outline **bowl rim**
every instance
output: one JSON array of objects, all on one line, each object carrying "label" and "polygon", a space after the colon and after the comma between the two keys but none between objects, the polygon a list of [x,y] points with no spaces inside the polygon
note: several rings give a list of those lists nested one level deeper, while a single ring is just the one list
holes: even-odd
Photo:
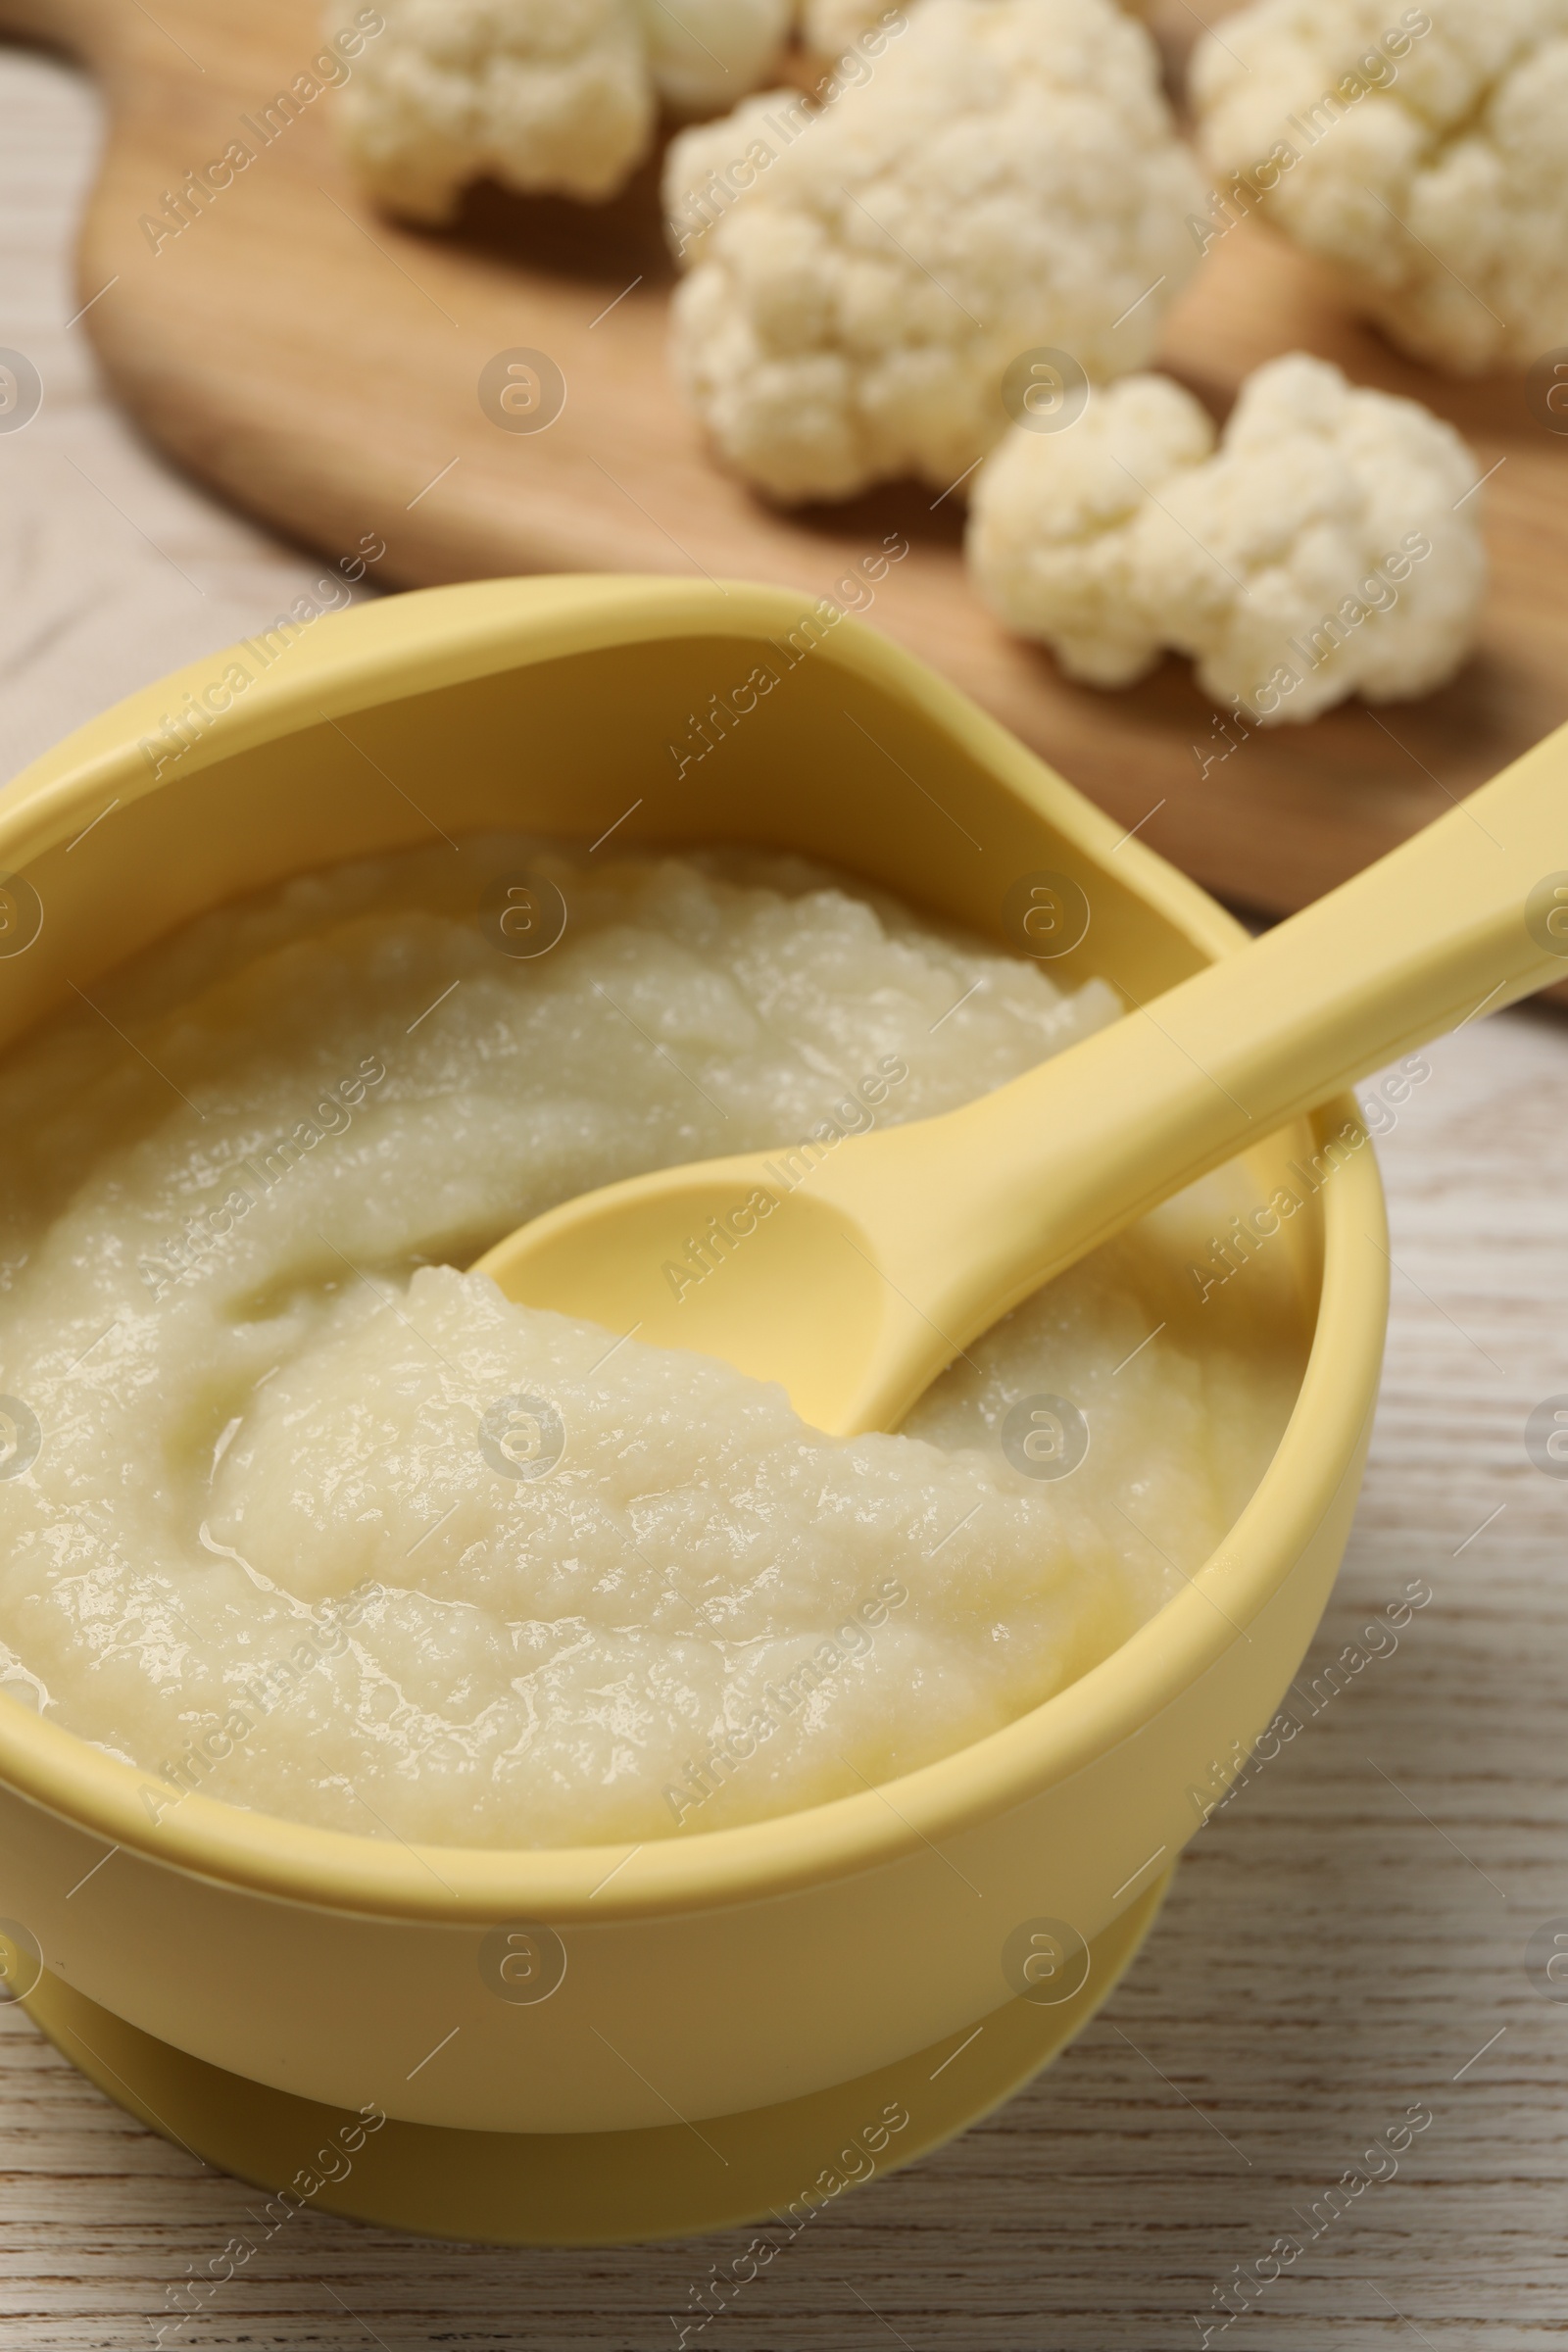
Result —
[{"label": "bowl rim", "polygon": [[[762,1821],[630,1843],[530,1848],[415,1845],[301,1824],[170,1786],[16,1705],[0,1706],[0,1785],[76,1830],[183,1875],[313,1909],[456,1928],[510,1921],[605,1924],[728,1909],[886,1867],[1073,1780],[1144,1730],[1247,1636],[1358,1468],[1381,1371],[1387,1307],[1386,1213],[1374,1147],[1358,1152],[1313,1204],[1322,1216],[1322,1289],[1302,1383],[1281,1443],[1250,1500],[1212,1556],[1148,1623],[1094,1669],[1007,1725],[885,1785]],[[285,676],[267,675],[179,763],[181,780],[270,739],[384,702],[592,651],[692,637],[771,640],[813,618],[827,633],[814,653],[899,699],[1049,822],[1092,864],[1116,854],[1120,877],[1200,954],[1211,958],[1247,944],[1246,930],[1201,889],[1114,823],[999,723],[923,663],[824,600],[744,583],[578,575],[463,584],[353,607],[291,647]],[[87,723],[0,791],[0,869],[18,870],[74,836],[108,792],[127,803],[162,789],[139,747],[182,690],[222,672],[223,653],[188,665]],[[1359,1110],[1346,1094],[1306,1122],[1319,1143]]]}]

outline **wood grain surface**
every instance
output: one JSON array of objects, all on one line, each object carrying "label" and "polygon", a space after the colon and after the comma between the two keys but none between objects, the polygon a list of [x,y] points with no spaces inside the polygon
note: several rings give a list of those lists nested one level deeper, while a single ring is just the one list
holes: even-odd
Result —
[{"label": "wood grain surface", "polygon": [[[1568,598],[1568,441],[1547,430],[1518,379],[1456,385],[1402,361],[1346,313],[1325,276],[1255,221],[1226,234],[1169,318],[1163,360],[1221,416],[1253,366],[1296,347],[1337,360],[1356,380],[1420,397],[1462,428],[1493,477],[1484,494],[1495,575],[1480,652],[1452,686],[1417,705],[1344,708],[1310,727],[1263,730],[1200,774],[1201,758],[1225,747],[1183,661],[1116,697],[1065,684],[1048,656],[1009,637],[983,610],[962,572],[960,500],[902,489],[792,516],[771,512],[714,467],[673,391],[663,356],[669,280],[650,169],[623,198],[602,210],[475,193],[455,234],[416,232],[382,218],[357,194],[334,149],[330,91],[310,105],[191,225],[153,252],[140,222],[303,71],[318,46],[316,0],[278,0],[250,11],[217,0],[0,0],[0,24],[75,48],[100,74],[111,114],[107,149],[81,239],[78,300],[117,393],[158,443],[233,500],[335,560],[370,530],[389,544],[384,575],[406,585],[549,569],[677,570],[780,581],[822,595],[893,532],[914,548],[878,590],[872,620],[940,665],[1122,821],[1230,901],[1277,911],[1302,905],[1442,810],[1568,715],[1561,620]],[[565,374],[568,404],[550,431],[522,437],[497,428],[479,408],[477,380],[494,354],[522,347],[547,351]],[[1170,46],[1186,47],[1198,23],[1186,0],[1163,0]]]},{"label": "wood grain surface", "polygon": [[[1396,1269],[1389,1362],[1367,1485],[1338,1594],[1298,1688],[1325,1687],[1328,1665],[1415,1578],[1432,1589],[1392,1652],[1362,1669],[1196,1838],[1156,1931],[1117,1996],[1061,2063],[989,2124],[918,2166],[843,2201],[697,2342],[727,2352],[1158,2352],[1199,2344],[1218,2287],[1261,2260],[1411,2103],[1433,2113],[1394,2179],[1364,2191],[1216,2342],[1231,2352],[1548,2352],[1568,2330],[1568,2007],[1538,1997],[1523,1963],[1532,1932],[1568,1914],[1568,1492],[1528,1465],[1521,1427],[1532,1404],[1568,1387],[1568,1037],[1559,1021],[1527,1011],[1468,1029],[1437,1051],[1381,1153],[1391,1193]],[[124,435],[79,354],[60,259],[92,166],[95,116],[83,87],[42,59],[0,55],[0,341],[34,353],[52,397],[29,431],[0,442],[0,745],[33,750],[135,681],[262,623],[307,569],[189,493]],[[0,2344],[17,2352],[121,2352],[151,2345],[171,2287],[217,2256],[255,2199],[132,2124],[66,2066],[15,2010],[0,2009]],[[319,2352],[658,2352],[732,2239],[603,2254],[497,2253],[418,2242],[304,2217],[174,2344]]]}]

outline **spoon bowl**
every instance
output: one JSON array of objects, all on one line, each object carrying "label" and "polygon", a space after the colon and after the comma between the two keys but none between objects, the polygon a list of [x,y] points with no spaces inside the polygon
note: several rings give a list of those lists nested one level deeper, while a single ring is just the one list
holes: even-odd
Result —
[{"label": "spoon bowl", "polygon": [[604,1324],[626,1341],[715,1355],[756,1378],[781,1382],[801,1415],[824,1431],[876,1427],[881,1398],[873,1392],[874,1368],[897,1343],[898,1303],[874,1257],[875,1238],[856,1214],[805,1181],[789,1187],[778,1155],[755,1153],[627,1180],[552,1210],[503,1242],[477,1263],[511,1298]]}]

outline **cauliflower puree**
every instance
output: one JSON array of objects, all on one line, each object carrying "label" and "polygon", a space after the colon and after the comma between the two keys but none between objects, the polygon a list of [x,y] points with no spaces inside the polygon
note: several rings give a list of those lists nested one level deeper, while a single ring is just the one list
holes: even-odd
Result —
[{"label": "cauliflower puree", "polygon": [[1118,1014],[1102,983],[1066,997],[1036,967],[943,931],[798,860],[737,853],[607,858],[498,838],[333,868],[204,918],[93,988],[0,1068],[0,1687],[142,1772],[155,1820],[192,1791],[354,1833],[490,1847],[647,1838],[768,1816],[906,1772],[1009,1721],[1111,1652],[1215,1546],[1255,1485],[1287,1418],[1299,1366],[1281,1353],[1235,1352],[1146,1226],[1040,1293],[936,1384],[899,1434],[831,1441],[799,1422],[781,1393],[713,1362],[512,1304],[465,1267],[512,1227],[579,1191],[666,1164],[930,1115],[973,1099]]}]

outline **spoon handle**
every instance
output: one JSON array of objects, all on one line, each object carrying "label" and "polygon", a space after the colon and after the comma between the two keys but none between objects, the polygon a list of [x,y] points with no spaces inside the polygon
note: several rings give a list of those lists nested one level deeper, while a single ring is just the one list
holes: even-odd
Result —
[{"label": "spoon handle", "polygon": [[877,1233],[882,1266],[952,1343],[960,1347],[1044,1282],[1175,1192],[1365,1075],[1451,1027],[1568,974],[1568,727],[1564,727],[1394,853],[1276,928],[1144,1005],[1122,987],[1129,1016],[960,1111],[874,1139],[883,1149],[843,1157],[829,1187]]}]

